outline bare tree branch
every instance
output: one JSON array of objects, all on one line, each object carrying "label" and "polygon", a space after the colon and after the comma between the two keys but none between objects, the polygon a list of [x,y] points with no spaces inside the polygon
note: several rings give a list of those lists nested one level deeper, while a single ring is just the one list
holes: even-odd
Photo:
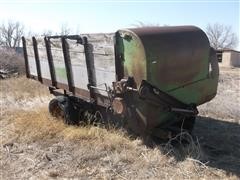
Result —
[{"label": "bare tree branch", "polygon": [[44,30],[44,33],[43,31],[42,36],[50,36],[54,35],[53,31],[51,30]]},{"label": "bare tree branch", "polygon": [[236,47],[238,42],[238,40],[237,36],[232,30],[231,26],[226,26],[222,24],[214,23],[216,24],[210,25],[212,24],[208,24],[206,31],[207,34],[210,42],[211,46],[216,49],[232,49]]},{"label": "bare tree branch", "polygon": [[77,30],[76,28],[76,32],[74,32],[72,28],[69,27],[67,23],[63,23],[60,27],[59,30],[60,28],[60,30],[56,32],[57,31],[48,30],[44,30],[42,34],[40,35],[45,36],[60,35],[65,36],[63,35],[78,34],[80,33],[78,28]]},{"label": "bare tree branch", "polygon": [[65,23],[61,25],[61,28],[60,35],[68,35],[72,33],[71,28],[70,29],[67,23]]},{"label": "bare tree branch", "polygon": [[0,27],[0,45],[6,46],[12,48],[14,48],[20,46],[21,38],[24,34],[24,26],[18,22],[9,21],[5,24],[4,22]]}]

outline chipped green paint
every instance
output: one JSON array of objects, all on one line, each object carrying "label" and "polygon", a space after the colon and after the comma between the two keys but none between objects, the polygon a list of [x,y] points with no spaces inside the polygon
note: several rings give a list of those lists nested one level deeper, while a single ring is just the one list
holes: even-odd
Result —
[{"label": "chipped green paint", "polygon": [[119,49],[123,51],[122,54],[125,56],[123,57],[124,63],[124,76],[127,77],[129,76],[134,77],[137,87],[141,86],[140,85],[142,80],[146,80],[146,76],[147,70],[145,52],[144,47],[137,35],[136,36],[133,32],[126,30],[122,31],[119,31],[120,37],[119,36],[122,46],[123,47]]},{"label": "chipped green paint", "polygon": [[[142,28],[117,31],[121,34],[118,40],[122,42],[116,50],[120,50],[123,56],[124,77],[132,76],[135,80],[138,88],[142,80],[145,80],[154,86],[174,97],[184,103],[199,105],[211,100],[216,95],[218,80],[218,72],[216,72],[216,76],[214,77],[209,76],[209,65],[211,60],[210,53],[210,46],[207,37],[203,31],[196,27],[191,26],[189,27],[170,27],[169,29],[165,28]],[[173,113],[165,112],[147,103],[136,96],[133,104],[137,109],[141,110],[141,114],[147,119],[147,123],[146,128],[149,129],[158,126],[177,117]],[[218,65],[214,65],[218,68]]]},{"label": "chipped green paint", "polygon": [[196,27],[190,27],[187,29],[180,29],[174,34],[167,32],[161,34],[161,30],[155,29],[153,34],[150,32],[140,32],[134,29],[130,30],[123,30],[119,31],[122,42],[122,49],[124,56],[124,77],[133,76],[136,82],[138,87],[142,80],[147,80],[149,83],[170,94],[183,102],[197,104],[202,104],[205,96],[216,93],[216,85],[217,79],[209,79],[209,58],[210,48],[208,40],[204,32]]}]

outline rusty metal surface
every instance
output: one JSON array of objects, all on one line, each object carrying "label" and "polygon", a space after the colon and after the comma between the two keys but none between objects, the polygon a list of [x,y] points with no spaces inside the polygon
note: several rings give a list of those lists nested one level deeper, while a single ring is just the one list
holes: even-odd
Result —
[{"label": "rusty metal surface", "polygon": [[152,27],[148,27],[134,28],[130,28],[130,30],[134,32],[140,37],[152,35],[157,35],[157,36],[161,34],[174,34],[172,35],[179,33],[184,33],[182,32],[190,33],[194,31],[203,31],[197,27],[193,26],[160,26],[154,26]]},{"label": "rusty metal surface", "polygon": [[[140,80],[145,80],[153,86],[157,87],[160,90],[167,93],[174,98],[187,105],[199,105],[212,99],[215,95],[217,90],[218,74],[214,71],[215,77],[210,76],[209,66],[211,59],[209,42],[205,33],[199,28],[192,26],[182,26],[178,27],[149,27],[117,31],[120,35],[118,40],[123,47],[119,48],[122,54],[122,61],[124,69],[123,76],[126,78],[131,75],[139,88]],[[140,129],[143,131],[150,131],[164,124],[170,124],[180,119],[175,112],[169,112],[165,110],[157,104],[151,104],[139,98],[136,93],[132,93],[131,95],[126,97],[128,104],[131,108],[131,114],[134,114],[135,120],[129,119],[130,123],[137,127],[133,129]],[[131,121],[138,121],[138,123],[131,123]]]},{"label": "rusty metal surface", "polygon": [[119,114],[124,114],[126,110],[126,106],[123,98],[117,97],[115,98],[114,98],[112,103],[112,107],[114,111],[114,113]]},{"label": "rusty metal surface", "polygon": [[[115,63],[120,65],[120,66],[116,68],[116,72],[122,72],[123,70],[123,78],[127,79],[129,77],[134,77],[136,87],[139,87],[143,79],[146,79],[147,66],[146,62],[147,64],[145,53],[144,46],[138,36],[132,33],[132,31],[126,30],[119,30],[116,34],[116,41],[118,42],[117,46],[119,46],[117,49],[117,54],[121,54],[121,58],[117,58]],[[117,61],[121,61],[120,63]]]},{"label": "rusty metal surface", "polygon": [[[122,41],[120,50],[123,55],[122,60],[124,68],[124,78],[132,76],[136,82],[137,88],[139,88],[142,80],[147,80],[149,83],[163,91],[168,92],[174,97],[185,103],[203,104],[203,99],[210,99],[206,97],[216,93],[216,87],[217,77],[213,79],[209,77],[210,51],[210,47],[208,39],[205,33],[199,28],[192,26],[178,26],[176,27],[153,27],[139,28],[127,30],[119,30],[118,33],[120,34],[117,40]],[[206,79],[210,80],[200,84],[202,85],[200,87],[197,83]],[[196,85],[190,85],[194,83]]]},{"label": "rusty metal surface", "polygon": [[165,91],[168,91],[173,89],[185,85],[183,84],[191,83],[200,79],[206,78],[208,74],[208,55],[210,46],[207,38],[204,32],[200,29],[196,27],[192,26],[181,26],[177,27],[161,27],[143,28],[131,29],[134,33],[138,35],[142,42],[144,46],[146,54],[147,64],[147,79],[149,82]]}]

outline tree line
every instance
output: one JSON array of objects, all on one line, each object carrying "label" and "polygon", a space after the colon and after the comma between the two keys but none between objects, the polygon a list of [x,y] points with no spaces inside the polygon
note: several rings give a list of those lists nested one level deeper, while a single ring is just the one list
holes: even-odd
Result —
[{"label": "tree line", "polygon": [[17,21],[7,21],[9,22],[0,24],[0,46],[8,47],[9,48],[13,48],[20,47],[21,45],[21,40],[22,36],[35,36],[39,35],[43,36],[60,35],[79,34],[78,30],[75,31],[75,32],[65,23],[60,26],[60,30],[58,33],[51,30],[44,30],[42,33],[38,34],[35,33],[30,31],[31,32],[28,32],[23,24]]},{"label": "tree line", "polygon": [[[233,32],[232,28],[233,27],[222,24],[217,23],[213,24],[208,24],[206,28],[206,33],[209,39],[210,43],[211,46],[217,50],[222,49],[233,49],[237,47],[238,43],[238,39],[237,34]],[[19,47],[21,42],[21,37],[28,34],[26,34],[26,30],[23,24],[19,22],[15,21],[9,21],[6,23],[2,23],[0,26],[0,46],[3,46],[11,48]],[[74,33],[70,27],[69,27],[66,23],[61,25],[60,30],[61,31],[57,34],[59,35],[79,34],[78,30]],[[140,22],[139,23],[139,24],[133,26],[138,27],[160,26],[159,25],[147,24]],[[48,36],[56,34],[56,33],[50,30],[46,30],[40,35]],[[34,34],[30,32],[29,31],[28,36],[32,35]]]}]

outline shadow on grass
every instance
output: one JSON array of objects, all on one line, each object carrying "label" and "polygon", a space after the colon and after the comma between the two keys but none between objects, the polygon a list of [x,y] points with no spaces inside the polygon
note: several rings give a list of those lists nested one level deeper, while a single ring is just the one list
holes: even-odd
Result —
[{"label": "shadow on grass", "polygon": [[237,123],[224,121],[220,119],[216,119],[205,117],[198,116],[196,122],[194,130],[194,135],[198,138],[200,145],[205,157],[208,162],[207,165],[212,167],[224,170],[229,174],[234,174],[240,177],[240,124]]},{"label": "shadow on grass", "polygon": [[[207,166],[223,170],[229,175],[236,175],[240,178],[240,124],[233,122],[220,119],[216,119],[208,117],[198,116],[196,119],[196,123],[193,132],[193,137],[187,133],[182,135],[181,138],[184,141],[179,141],[178,137],[175,139],[167,142],[163,142],[162,140],[152,138],[148,139],[143,139],[143,143],[151,148],[158,146],[160,150],[169,155],[174,157],[178,161],[183,161],[187,158],[193,158],[190,160],[196,160],[199,164],[203,163]],[[137,137],[129,132],[129,134],[133,139]]]},{"label": "shadow on grass", "polygon": [[[203,163],[207,166],[226,171],[227,175],[235,175],[240,177],[240,124],[232,122],[225,121],[220,119],[215,119],[208,117],[197,116],[196,121],[193,133],[193,137],[188,134],[184,134],[179,136],[176,141],[172,140],[166,143],[160,143],[158,140],[154,141],[157,145],[161,144],[160,148],[164,153],[171,151],[169,155],[174,157],[178,161],[183,161],[187,158],[191,158],[197,162]],[[183,141],[179,141],[179,137],[182,137]]]}]

